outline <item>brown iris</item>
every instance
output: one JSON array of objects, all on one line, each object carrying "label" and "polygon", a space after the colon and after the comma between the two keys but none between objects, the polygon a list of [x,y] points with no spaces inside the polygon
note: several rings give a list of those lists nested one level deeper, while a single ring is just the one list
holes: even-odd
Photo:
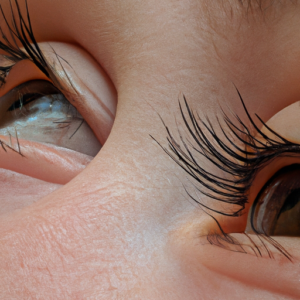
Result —
[{"label": "brown iris", "polygon": [[285,167],[280,170],[267,182],[258,195],[253,205],[251,213],[251,224],[254,231],[258,233],[263,233],[267,235],[279,236],[300,236],[300,164],[294,164],[289,166]]}]

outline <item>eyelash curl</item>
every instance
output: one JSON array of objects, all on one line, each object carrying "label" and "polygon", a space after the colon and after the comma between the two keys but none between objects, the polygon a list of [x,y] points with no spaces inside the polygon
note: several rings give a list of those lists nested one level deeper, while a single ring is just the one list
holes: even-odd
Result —
[{"label": "eyelash curl", "polygon": [[[184,187],[189,197],[199,205],[203,211],[211,217],[217,224],[219,231],[208,233],[207,238],[208,243],[234,252],[253,253],[259,257],[275,258],[269,246],[269,244],[292,263],[292,255],[281,245],[271,237],[262,232],[256,234],[256,239],[244,232],[244,236],[248,240],[247,245],[224,231],[216,215],[220,215],[228,217],[241,217],[248,201],[249,190],[258,172],[278,157],[293,157],[300,153],[300,145],[289,141],[274,131],[256,114],[257,122],[252,118],[238,89],[236,89],[240,100],[250,125],[246,125],[237,114],[232,113],[234,121],[222,110],[222,119],[217,117],[218,134],[208,117],[202,118],[190,108],[184,95],[183,98],[184,105],[179,101],[180,112],[187,134],[185,139],[179,131],[179,143],[174,137],[163,121],[167,134],[168,149],[164,147],[151,136],[159,145],[189,176],[196,191],[223,205],[229,205],[230,209],[217,209],[204,203],[189,192],[188,188]],[[215,168],[222,172],[223,177],[210,172],[199,162],[199,156]],[[265,133],[259,129],[259,125],[263,126]]]},{"label": "eyelash curl", "polygon": [[[14,65],[18,62],[26,59],[30,60],[50,79],[50,73],[49,71],[50,67],[36,41],[33,33],[28,8],[27,0],[25,0],[26,8],[26,19],[23,17],[18,1],[14,0],[14,3],[17,11],[15,14],[11,0],[9,0],[11,12],[12,21],[12,25],[10,25],[4,13],[2,6],[0,5],[1,14],[5,22],[7,28],[9,32],[9,36],[6,35],[0,26],[0,30],[3,41],[4,42],[0,41],[0,49],[6,52],[5,58],[13,64],[4,67],[0,67],[0,81],[1,87],[5,82],[6,77]],[[25,50],[23,50],[19,47],[18,43],[22,45]]]},{"label": "eyelash curl", "polygon": [[[12,62],[7,66],[0,66],[0,87],[5,84],[5,80],[8,74],[15,64],[23,60],[29,60],[33,62],[53,83],[66,97],[70,92],[70,88],[72,91],[72,97],[79,96],[79,95],[76,89],[73,85],[61,62],[62,60],[71,67],[69,63],[55,52],[55,51],[52,47],[52,50],[56,57],[58,63],[65,75],[67,81],[61,79],[56,69],[55,61],[49,63],[45,57],[36,40],[33,31],[30,18],[27,0],[24,0],[26,12],[23,16],[18,0],[13,0],[16,9],[13,8],[12,0],[8,0],[10,4],[11,16],[11,26],[0,3],[0,14],[3,18],[8,31],[8,35],[6,35],[1,27],[0,28],[1,37],[3,41],[0,41],[0,49],[8,54],[3,56],[6,58],[7,62]],[[21,49],[19,45],[23,46],[24,50]]]}]

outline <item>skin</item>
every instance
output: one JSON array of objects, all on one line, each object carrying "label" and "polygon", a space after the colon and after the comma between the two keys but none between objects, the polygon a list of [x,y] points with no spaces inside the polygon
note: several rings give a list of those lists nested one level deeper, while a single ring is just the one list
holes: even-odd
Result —
[{"label": "skin", "polygon": [[[165,131],[159,115],[173,133],[177,132],[175,117],[179,121],[178,99],[185,95],[191,107],[202,115],[214,116],[219,110],[219,103],[226,103],[237,113],[243,115],[241,105],[233,83],[237,86],[251,112],[256,112],[266,121],[286,107],[299,100],[300,86],[299,6],[291,1],[279,1],[270,6],[264,1],[264,8],[242,6],[235,0],[218,1],[196,0],[154,1],[112,0],[28,0],[29,8],[35,35],[50,62],[53,57],[48,44],[74,67],[65,70],[83,97],[70,100],[82,114],[104,146],[90,164],[82,172],[82,161],[74,159],[71,171],[53,158],[51,171],[63,177],[59,183],[47,177],[49,165],[43,158],[33,163],[37,169],[36,173],[20,158],[20,170],[7,165],[1,176],[4,203],[0,220],[0,299],[7,299],[198,299],[292,299],[300,297],[299,239],[295,238],[277,238],[294,257],[293,264],[274,251],[275,259],[233,252],[208,244],[204,235],[217,226],[188,196],[182,185],[189,185],[189,178],[162,150],[151,138],[150,134],[163,145],[167,145]],[[7,85],[13,87],[34,77],[43,76],[27,66],[20,66],[20,71],[9,75]],[[245,228],[245,218],[225,218],[220,220],[226,231],[238,234]],[[253,184],[259,184],[275,171],[271,165]],[[51,152],[35,142],[34,147],[46,154]],[[276,129],[285,126],[284,118],[279,116]],[[5,12],[9,12],[8,0],[0,0]],[[2,153],[8,157],[0,167],[10,159],[14,166],[13,153]],[[297,126],[298,119],[294,117],[289,129]],[[199,195],[201,201],[212,201],[203,195]],[[295,131],[294,140],[300,142],[300,136]],[[45,167],[38,169],[39,163],[45,163]],[[15,178],[10,170],[18,172]],[[69,156],[61,151],[62,158]],[[6,93],[4,86],[1,95]],[[71,179],[67,175],[72,171]]]}]

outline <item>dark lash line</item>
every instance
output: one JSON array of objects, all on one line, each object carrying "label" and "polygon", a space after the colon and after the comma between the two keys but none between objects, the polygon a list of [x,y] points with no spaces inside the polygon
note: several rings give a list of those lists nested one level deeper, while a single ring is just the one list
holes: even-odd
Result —
[{"label": "dark lash line", "polygon": [[[243,149],[233,141],[229,136],[218,117],[217,118],[218,128],[222,131],[223,139],[215,130],[208,117],[203,120],[191,110],[184,95],[182,96],[187,114],[179,100],[179,106],[182,119],[192,141],[188,144],[179,132],[180,145],[175,139],[167,126],[163,123],[166,130],[169,149],[165,148],[151,136],[168,155],[189,175],[197,182],[192,184],[197,191],[215,201],[230,204],[230,210],[217,210],[203,203],[197,199],[185,188],[189,197],[199,204],[203,211],[213,218],[221,233],[210,233],[207,237],[208,242],[235,252],[248,253],[242,244],[228,234],[224,232],[219,222],[211,213],[232,217],[240,217],[248,201],[248,192],[258,171],[262,169],[267,163],[280,156],[291,156],[300,153],[300,144],[290,142],[266,125],[259,116],[255,115],[260,123],[269,133],[279,140],[275,140],[260,130],[258,126],[251,116],[238,89],[236,88],[238,95],[251,127],[247,126],[236,114],[233,115],[238,125],[231,121],[230,117],[221,109],[224,123],[227,129],[242,145]],[[266,242],[270,244],[292,262],[292,256],[275,240],[262,232],[256,234],[265,251],[258,250],[258,246],[248,234],[244,233],[253,246],[246,245],[258,256],[263,256],[264,251],[270,259],[274,257]],[[224,173],[230,175],[231,179],[215,175],[201,167],[193,151],[202,156]],[[235,249],[230,248],[233,245]]]}]

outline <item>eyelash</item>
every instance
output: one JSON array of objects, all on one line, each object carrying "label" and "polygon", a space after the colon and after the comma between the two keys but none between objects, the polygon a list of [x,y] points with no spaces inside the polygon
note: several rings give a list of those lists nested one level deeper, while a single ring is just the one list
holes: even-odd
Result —
[{"label": "eyelash", "polygon": [[[31,22],[28,10],[27,0],[25,0],[26,8],[26,21],[21,12],[20,7],[17,0],[14,1],[15,5],[17,9],[17,17],[14,11],[10,0],[10,4],[12,20],[12,24],[13,28],[9,24],[3,10],[2,6],[0,4],[0,9],[2,16],[9,31],[10,36],[12,43],[10,42],[8,38],[4,33],[2,27],[0,30],[4,42],[0,41],[0,48],[10,55],[5,57],[9,60],[13,62],[13,64],[9,66],[0,68],[0,81],[2,85],[5,83],[5,79],[9,72],[16,63],[23,60],[27,59],[32,61],[49,79],[50,75],[49,69],[51,68],[47,62],[44,56],[35,39],[32,29]],[[20,42],[26,51],[20,49],[16,42]]]},{"label": "eyelash", "polygon": [[[12,0],[9,0],[12,19],[12,25],[9,24],[3,10],[2,6],[0,4],[0,12],[5,22],[6,26],[9,31],[9,36],[12,42],[10,42],[8,36],[4,34],[3,30],[0,26],[0,32],[4,42],[0,41],[0,49],[9,54],[4,56],[8,62],[13,62],[8,66],[0,66],[0,88],[5,84],[7,76],[15,64],[23,60],[30,60],[51,80],[53,84],[62,94],[67,95],[72,98],[79,97],[79,95],[68,76],[61,62],[61,60],[65,61],[68,65],[70,64],[57,54],[53,48],[52,49],[62,70],[65,74],[66,80],[61,79],[55,67],[55,61],[51,65],[44,56],[34,36],[31,24],[29,13],[27,0],[25,0],[26,13],[26,17],[24,18],[19,5],[18,0],[14,0],[16,11],[13,9]],[[5,151],[5,147],[12,148],[1,140],[0,144]],[[71,136],[71,138],[75,135],[83,123],[84,119],[77,129]],[[25,50],[23,50],[18,46],[18,42],[22,45]],[[20,150],[18,152],[21,156],[22,154]]]},{"label": "eyelash", "polygon": [[[8,22],[1,5],[0,6],[0,13],[4,20],[12,42],[10,42],[8,37],[4,33],[2,28],[0,26],[0,32],[4,42],[0,41],[0,49],[9,54],[5,56],[7,60],[12,62],[12,64],[8,66],[0,66],[0,88],[4,84],[8,74],[15,64],[23,60],[30,60],[51,80],[54,86],[60,90],[62,94],[70,96],[66,98],[76,98],[80,97],[77,91],[64,68],[61,61],[63,61],[71,67],[69,63],[63,58],[58,55],[52,47],[52,50],[62,71],[65,75],[66,80],[63,80],[58,73],[55,66],[56,61],[49,63],[45,57],[36,40],[33,32],[29,13],[27,0],[25,0],[26,13],[26,17],[24,18],[17,0],[13,0],[17,11],[13,10],[12,0],[9,0],[12,19],[12,27]],[[23,50],[18,46],[17,42],[21,43],[25,50]]]},{"label": "eyelash", "polygon": [[[194,186],[197,191],[213,200],[230,205],[230,210],[218,210],[206,205],[196,198],[185,188],[188,195],[215,221],[221,233],[214,232],[206,236],[209,243],[232,251],[248,253],[244,246],[235,238],[224,232],[217,218],[213,216],[214,213],[229,217],[237,217],[241,216],[248,201],[248,194],[251,186],[258,172],[276,158],[294,156],[300,153],[300,144],[290,142],[268,127],[256,113],[255,115],[260,124],[267,130],[268,134],[263,133],[250,115],[239,91],[236,89],[250,125],[248,127],[237,114],[232,114],[238,125],[231,121],[230,117],[222,109],[222,122],[217,116],[218,127],[221,131],[221,135],[217,133],[209,118],[201,119],[199,115],[191,110],[185,97],[183,95],[186,114],[181,103],[179,102],[180,113],[186,129],[192,141],[185,139],[179,131],[180,143],[177,142],[167,126],[163,123],[166,129],[169,149],[164,147],[152,137],[169,156],[191,177],[199,184]],[[269,236],[260,233],[256,233],[261,245],[257,244],[248,234],[244,234],[251,244],[250,249],[257,256],[263,256],[264,250],[269,258],[274,257],[266,242],[272,246],[289,260],[292,261],[292,256],[279,243]],[[202,156],[226,176],[220,177],[202,167],[196,157],[198,155]],[[272,139],[270,135],[275,136],[277,140]],[[237,144],[242,143],[242,147]]]}]

